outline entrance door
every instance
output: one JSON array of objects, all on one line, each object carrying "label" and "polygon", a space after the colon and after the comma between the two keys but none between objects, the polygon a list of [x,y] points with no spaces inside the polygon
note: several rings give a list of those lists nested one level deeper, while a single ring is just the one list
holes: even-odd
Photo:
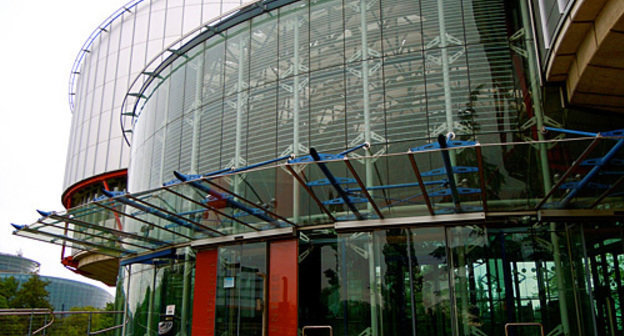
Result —
[{"label": "entrance door", "polygon": [[263,336],[266,318],[266,300],[268,288],[267,257],[267,242],[244,244],[220,247],[218,251],[216,302],[215,335],[234,336],[244,335],[253,336]]},{"label": "entrance door", "polygon": [[297,335],[297,240],[277,240],[268,242],[245,243],[210,248],[197,253],[193,316],[193,334],[227,336],[255,335],[260,336]]},{"label": "entrance door", "polygon": [[624,318],[623,314],[624,306],[624,251],[623,232],[622,228],[609,223],[592,224],[586,224],[584,228],[584,235],[587,261],[586,265],[589,275],[587,279],[592,289],[593,305],[596,312],[596,327],[598,334],[611,336],[624,335]]},{"label": "entrance door", "polygon": [[330,328],[333,335],[348,336],[364,335],[369,336],[417,335],[438,336],[451,335],[451,298],[444,227],[415,229],[399,229],[370,232],[347,233],[337,235],[325,230],[307,232],[301,236],[299,262],[300,282],[299,329],[314,327],[304,335],[330,335]]}]

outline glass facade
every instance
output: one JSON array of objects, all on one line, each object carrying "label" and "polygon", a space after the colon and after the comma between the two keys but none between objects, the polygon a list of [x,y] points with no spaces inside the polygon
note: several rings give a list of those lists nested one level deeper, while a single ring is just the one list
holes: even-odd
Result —
[{"label": "glass facade", "polygon": [[[555,332],[566,335],[615,335],[623,331],[623,307],[618,293],[622,290],[622,222],[536,222],[531,218],[509,218],[493,225],[421,227],[408,227],[351,233],[316,231],[300,233],[299,326],[314,325],[327,325],[333,328],[334,335],[474,335],[503,335],[507,323],[536,322],[542,325],[546,333]],[[535,326],[513,326],[517,335],[534,335],[540,332]]]},{"label": "glass facade", "polygon": [[80,65],[72,75],[75,82],[71,93],[74,106],[66,165],[64,185],[66,189],[78,182],[103,173],[128,168],[130,149],[125,142],[118,123],[119,113],[124,96],[132,80],[141,73],[146,64],[167,46],[204,22],[241,5],[241,0],[198,1],[182,0],[152,0],[138,1],[134,0],[125,5],[131,9],[121,10],[116,18],[110,17],[111,23],[98,34],[99,28],[92,34],[95,38],[88,46],[86,52],[79,53]]},{"label": "glass facade", "polygon": [[569,13],[576,0],[538,0],[532,2],[533,10],[535,14],[535,24],[539,42],[537,45],[540,53],[542,60],[546,60],[550,56],[549,54],[553,47],[560,29],[564,25],[564,21]]},{"label": "glass facade", "polygon": [[[515,55],[509,43],[510,36],[523,27],[519,17],[520,9],[513,2],[499,1],[346,1],[329,0],[325,1],[299,1],[253,18],[221,32],[190,50],[162,71],[144,92],[135,112],[138,116],[133,130],[130,192],[156,187],[173,178],[171,171],[205,173],[223,168],[236,167],[271,159],[284,154],[306,154],[312,146],[320,152],[337,152],[366,141],[372,144],[372,154],[402,152],[411,145],[429,142],[441,134],[452,132],[463,139],[476,138],[482,143],[495,143],[513,139],[527,115],[521,100],[527,80],[539,80],[526,72],[521,62],[513,62]],[[532,40],[521,40],[520,47],[526,49]]]},{"label": "glass facade", "polygon": [[[164,321],[165,316],[174,316],[174,322],[171,336],[189,334],[192,312],[191,308],[194,273],[194,262],[193,257],[190,253],[179,262],[160,262],[157,266],[136,264],[122,267],[119,274],[118,289],[116,298],[119,308],[126,311],[130,322],[124,326],[123,335],[157,335],[159,328],[159,322]],[[168,309],[173,309],[173,314],[169,314]]]},{"label": "glass facade", "polygon": [[[122,111],[122,128],[131,135],[131,150],[107,150],[105,171],[131,157],[126,191],[120,183],[108,193],[84,193],[83,203],[63,213],[46,214],[32,226],[16,227],[20,235],[120,259],[121,264],[117,286],[117,305],[129,316],[121,335],[342,335],[346,336],[451,335],[457,336],[534,335],[541,329],[548,335],[621,335],[624,331],[624,250],[622,152],[624,132],[596,133],[622,125],[622,117],[597,118],[589,111],[562,108],[559,87],[543,84],[532,29],[554,31],[556,19],[573,1],[475,0],[268,0],[250,3],[221,18],[206,19],[235,5],[198,1],[154,0],[117,20],[87,60],[78,87],[66,185],[98,172],[99,140],[124,142],[113,130],[113,111]],[[545,125],[587,130],[566,138]],[[196,27],[197,31],[166,48],[166,42]],[[543,28],[535,22],[548,12]]]},{"label": "glass facade", "polygon": [[[298,260],[295,271],[298,299],[290,307],[297,310],[297,331],[307,330],[305,335],[329,335],[329,328],[334,335],[503,335],[507,324],[515,335],[535,335],[542,327],[545,332],[566,335],[616,335],[624,331],[623,281],[624,269],[624,223],[616,219],[540,219],[530,216],[504,216],[486,223],[439,225],[406,225],[349,232],[326,229],[303,230],[298,233],[298,252],[293,257]],[[125,267],[119,285],[118,302],[125,302],[131,322],[126,327],[124,335],[155,334],[159,323],[165,319],[167,307],[175,306],[173,335],[189,335],[195,319],[212,321],[214,335],[263,335],[278,318],[272,305],[275,295],[281,302],[287,295],[272,277],[279,273],[278,283],[287,283],[293,276],[268,264],[284,264],[273,259],[286,257],[268,247],[277,241],[260,241],[216,246],[215,282],[195,283],[194,254],[186,250],[186,261],[156,261],[159,265],[134,265]],[[193,298],[191,287],[215,286],[214,296],[202,304],[213,301],[214,309],[209,312],[189,308]]]}]

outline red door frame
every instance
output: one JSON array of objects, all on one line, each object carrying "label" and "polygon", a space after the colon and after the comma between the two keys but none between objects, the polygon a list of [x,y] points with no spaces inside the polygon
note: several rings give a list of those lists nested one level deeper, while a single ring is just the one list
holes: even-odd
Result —
[{"label": "red door frame", "polygon": [[[267,298],[268,304],[268,336],[296,336],[298,324],[298,240],[294,239],[269,241],[269,271],[268,286],[269,290]],[[215,331],[218,252],[217,248],[206,250],[198,251],[196,255],[196,263],[193,305],[192,335],[214,335]]]}]

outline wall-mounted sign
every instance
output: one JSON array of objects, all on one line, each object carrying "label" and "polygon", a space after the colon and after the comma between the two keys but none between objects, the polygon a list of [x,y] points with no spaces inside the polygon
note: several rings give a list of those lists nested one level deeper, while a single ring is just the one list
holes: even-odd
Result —
[{"label": "wall-mounted sign", "polygon": [[165,315],[170,316],[176,315],[175,314],[175,305],[167,305]]},{"label": "wall-mounted sign", "polygon": [[234,288],[235,286],[235,278],[233,277],[225,277],[224,280],[223,287],[226,288]]}]

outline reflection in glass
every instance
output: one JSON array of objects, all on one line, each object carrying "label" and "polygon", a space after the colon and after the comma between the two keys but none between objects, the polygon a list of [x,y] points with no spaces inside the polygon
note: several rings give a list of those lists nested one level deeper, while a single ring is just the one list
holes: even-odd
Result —
[{"label": "reflection in glass", "polygon": [[253,243],[255,244],[238,245],[222,247],[218,250],[219,257],[217,275],[216,320],[215,327],[216,335],[252,335],[261,336],[265,327],[266,313],[267,278],[267,243]]}]

